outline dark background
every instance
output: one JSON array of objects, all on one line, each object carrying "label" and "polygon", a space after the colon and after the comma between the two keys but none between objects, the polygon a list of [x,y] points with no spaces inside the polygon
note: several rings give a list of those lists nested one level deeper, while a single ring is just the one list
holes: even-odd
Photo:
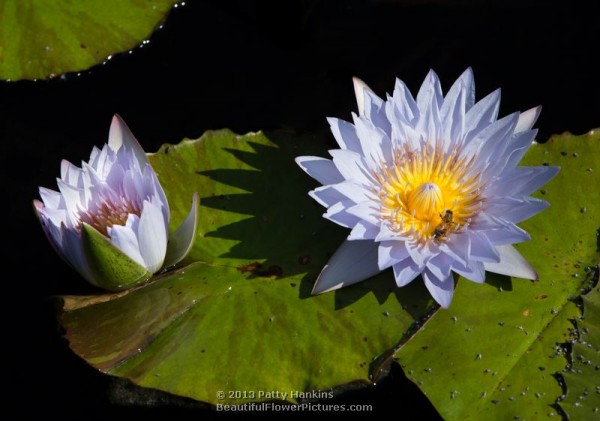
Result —
[{"label": "dark background", "polygon": [[[239,133],[283,128],[301,131],[327,131],[326,116],[348,119],[355,108],[351,76],[361,77],[380,97],[393,90],[395,77],[401,78],[415,94],[430,67],[439,74],[444,92],[469,65],[474,69],[478,100],[496,88],[502,87],[501,115],[542,104],[538,138],[542,142],[553,134],[568,131],[578,134],[600,127],[598,64],[600,39],[598,7],[589,2],[570,1],[555,5],[532,1],[351,0],[347,1],[192,1],[173,10],[161,29],[151,36],[149,44],[79,74],[49,81],[0,83],[0,127],[4,237],[3,258],[4,349],[3,380],[9,390],[3,412],[15,405],[21,416],[37,412],[66,419],[115,419],[121,416],[158,414],[198,419],[224,418],[190,402],[152,394],[150,407],[126,402],[139,392],[97,372],[72,354],[62,341],[49,296],[85,292],[87,287],[53,252],[33,214],[31,201],[38,197],[37,186],[54,188],[61,158],[77,164],[88,159],[92,146],[105,144],[112,115],[119,113],[148,152],[155,152],[162,143],[177,143],[184,137],[196,138],[209,129],[230,128]],[[370,390],[346,393],[337,399],[337,403],[372,403],[378,416],[389,410],[399,419],[417,412],[420,419],[436,419],[438,414],[396,366],[386,380]]]}]

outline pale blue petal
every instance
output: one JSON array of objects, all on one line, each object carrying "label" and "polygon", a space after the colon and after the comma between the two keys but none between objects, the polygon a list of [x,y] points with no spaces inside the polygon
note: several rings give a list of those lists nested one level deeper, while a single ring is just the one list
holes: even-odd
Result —
[{"label": "pale blue petal", "polygon": [[348,213],[347,210],[349,206],[354,205],[349,201],[345,202],[339,202],[328,208],[327,212],[323,216],[327,219],[339,225],[343,226],[347,228],[351,228],[355,226],[361,219],[355,216]]},{"label": "pale blue petal", "polygon": [[43,202],[45,207],[55,209],[59,207],[61,203],[62,196],[59,192],[43,187],[39,187],[38,191]]},{"label": "pale blue petal", "polygon": [[491,123],[496,120],[498,114],[500,103],[500,90],[498,89],[488,95],[473,106],[465,115],[465,125],[464,129],[465,135],[465,139],[467,142],[478,134],[482,130]]},{"label": "pale blue petal", "polygon": [[393,270],[397,286],[402,287],[406,285],[412,281],[418,276],[422,273],[424,267],[417,264],[409,257],[398,263],[393,265]]},{"label": "pale blue petal", "polygon": [[379,232],[379,228],[377,226],[370,223],[364,220],[359,220],[356,224],[348,236],[348,240],[374,240]]},{"label": "pale blue petal", "polygon": [[390,117],[396,113],[403,118],[403,120],[409,123],[413,122],[419,113],[417,105],[411,93],[404,83],[404,82],[397,78],[396,81],[392,97],[392,101],[387,101],[390,106],[386,111],[389,120],[392,121]]},{"label": "pale blue petal", "polygon": [[380,270],[377,264],[378,243],[368,240],[347,241],[340,246],[330,259],[319,275],[313,288],[312,294],[318,294],[338,289],[367,279],[379,273]]},{"label": "pale blue petal", "polygon": [[164,223],[164,219],[163,212],[157,204],[148,201],[144,201],[138,229],[138,237],[140,248],[140,252],[144,261],[144,266],[152,273],[157,272],[161,267],[165,257],[167,242],[167,228]]},{"label": "pale blue petal", "polygon": [[323,185],[341,183],[344,179],[331,160],[319,157],[309,156],[303,156],[295,158],[295,162],[309,175]]},{"label": "pale blue petal", "polygon": [[480,212],[477,216],[476,229],[484,234],[494,246],[521,242],[529,240],[531,237],[527,232],[513,223],[502,218],[493,215],[489,215],[485,212]]},{"label": "pale blue petal", "polygon": [[408,258],[409,254],[406,248],[404,241],[397,241],[384,241],[379,243],[378,256],[378,265],[381,270],[383,270],[400,262]]},{"label": "pale blue petal", "polygon": [[471,245],[469,236],[464,233],[456,233],[449,237],[448,241],[441,243],[439,247],[442,252],[448,255],[457,261],[464,265],[466,265],[469,260]]},{"label": "pale blue petal", "polygon": [[446,98],[440,112],[440,116],[442,127],[441,139],[442,139],[446,151],[451,150],[455,145],[458,146],[462,143],[464,127],[465,99],[465,92],[461,88],[456,94],[450,98]]},{"label": "pale blue petal", "polygon": [[500,256],[500,262],[496,263],[492,262],[484,264],[486,270],[491,272],[524,279],[537,280],[538,276],[534,269],[513,246],[509,245],[496,246]]},{"label": "pale blue petal", "polygon": [[517,167],[507,171],[492,184],[487,188],[486,193],[492,196],[519,196],[531,194],[549,181],[559,172],[560,167],[541,166],[539,167]]},{"label": "pale blue petal", "polygon": [[333,135],[340,147],[345,150],[349,150],[358,153],[362,153],[362,151],[358,137],[354,125],[343,120],[335,118],[326,118],[329,124]]},{"label": "pale blue petal", "polygon": [[422,275],[425,285],[436,302],[443,308],[448,308],[450,305],[453,297],[454,289],[454,280],[452,274],[442,279],[438,279],[435,275],[428,270],[425,270]]},{"label": "pale blue petal", "polygon": [[542,106],[538,106],[528,110],[524,112],[520,113],[519,120],[517,124],[515,129],[515,133],[519,133],[531,129],[537,120],[541,112]]},{"label": "pale blue petal", "polygon": [[116,152],[123,146],[128,150],[133,152],[139,164],[139,168],[143,168],[149,161],[143,149],[126,124],[121,118],[121,117],[115,114],[113,117],[109,132],[109,137],[108,144],[111,149]]},{"label": "pale blue petal", "polygon": [[489,199],[486,207],[486,211],[491,214],[500,216],[510,222],[517,223],[527,219],[547,208],[550,205],[545,201],[533,197],[523,196],[519,196],[517,197],[493,197]]},{"label": "pale blue petal", "polygon": [[387,162],[391,161],[392,155],[392,146],[388,135],[382,129],[375,125],[370,121],[360,117],[354,115],[354,122],[363,152],[363,156],[371,169],[375,170],[379,168],[382,162]]},{"label": "pale blue petal", "polygon": [[356,183],[351,181],[346,181],[330,186],[330,187],[336,190],[345,197],[356,203],[367,201],[373,202],[373,194],[370,187],[367,188]]},{"label": "pale blue petal", "polygon": [[348,202],[350,206],[355,203],[349,201],[345,196],[332,186],[328,185],[319,187],[313,190],[308,193],[310,197],[311,197],[321,205],[325,207],[329,207],[339,202]]},{"label": "pale blue petal", "polygon": [[468,266],[461,265],[460,263],[456,262],[453,265],[452,270],[467,279],[473,282],[481,284],[481,283],[485,282],[485,267],[486,263],[475,261],[471,261]]},{"label": "pale blue petal", "polygon": [[61,162],[61,168],[60,172],[61,174],[60,178],[68,184],[77,187],[81,187],[80,182],[82,170],[68,161],[63,159]]},{"label": "pale blue petal", "polygon": [[[121,250],[125,254],[141,266],[145,266],[145,262],[141,254],[138,239],[135,232],[130,227],[118,225],[114,225],[109,231],[110,239],[111,243]],[[128,219],[138,216],[133,215],[129,215]]]},{"label": "pale blue petal", "polygon": [[450,274],[454,260],[448,255],[444,253],[440,253],[428,260],[426,265],[426,269],[433,274],[436,278],[441,279],[447,278]]},{"label": "pale blue petal", "polygon": [[330,150],[329,152],[333,158],[333,162],[338,170],[345,180],[354,181],[360,184],[369,184],[372,182],[365,167],[365,166],[362,156],[358,153],[347,150]]},{"label": "pale blue petal", "polygon": [[478,231],[469,230],[468,234],[471,242],[471,252],[470,257],[475,260],[483,262],[499,262],[500,258],[499,254],[494,246],[487,237],[486,235]]},{"label": "pale blue petal", "polygon": [[434,109],[437,116],[438,111],[443,101],[443,96],[440,81],[436,73],[432,70],[430,70],[420,88],[416,98],[416,103],[420,114],[424,114]]},{"label": "pale blue petal", "polygon": [[191,208],[186,218],[176,230],[170,234],[168,239],[166,255],[163,263],[163,267],[168,268],[178,263],[188,255],[194,243],[196,237],[198,222],[198,204],[199,200],[197,191],[192,195],[192,203]]},{"label": "pale blue petal", "polygon": [[380,225],[380,218],[378,210],[375,208],[376,204],[374,201],[370,200],[368,201],[364,201],[352,206],[348,207],[347,211],[348,213],[368,222],[374,225]]}]

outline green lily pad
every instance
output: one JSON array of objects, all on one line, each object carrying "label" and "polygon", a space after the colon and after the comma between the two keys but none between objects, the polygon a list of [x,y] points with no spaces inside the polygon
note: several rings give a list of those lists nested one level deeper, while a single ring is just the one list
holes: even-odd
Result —
[{"label": "green lily pad", "polygon": [[561,172],[535,195],[550,202],[551,207],[521,224],[533,239],[516,247],[536,269],[540,280],[535,282],[488,274],[488,282],[481,286],[460,278],[450,310],[439,310],[424,325],[396,354],[408,377],[418,385],[445,419],[538,419],[560,414],[556,403],[563,391],[554,376],[567,366],[566,352],[561,345],[570,339],[571,320],[581,313],[571,300],[579,296],[590,267],[598,264],[597,231],[600,226],[600,131],[594,131],[582,136],[567,134],[553,137],[545,144],[531,146],[521,165],[556,165],[561,167]]},{"label": "green lily pad", "polygon": [[402,289],[397,289],[390,270],[370,280],[334,293],[312,296],[310,292],[317,275],[348,232],[322,218],[323,209],[306,194],[315,184],[295,165],[294,158],[300,154],[322,154],[326,140],[319,137],[294,135],[290,133],[255,133],[241,136],[225,130],[206,133],[202,138],[163,147],[149,158],[164,188],[170,204],[172,229],[188,215],[190,197],[197,191],[200,196],[196,240],[189,255],[178,269],[154,277],[149,283],[121,293],[82,297],[64,297],[60,319],[71,348],[93,366],[106,373],[127,378],[137,384],[215,404],[275,400],[297,402],[307,397],[304,392],[316,390],[322,391],[373,384],[386,370],[390,353],[402,339],[406,331],[434,306],[424,286],[416,282]]},{"label": "green lily pad", "polygon": [[578,334],[573,345],[571,359],[572,363],[568,372],[563,374],[567,393],[564,400],[559,403],[571,420],[590,420],[600,417],[600,384],[598,380],[600,375],[600,287],[596,286],[587,294],[583,296],[583,315],[577,319],[576,323]]},{"label": "green lily pad", "polygon": [[15,0],[0,0],[0,79],[10,80],[51,78],[64,73],[80,71],[107,60],[111,55],[131,49],[142,43],[163,20],[177,0],[150,0],[141,2],[136,0],[90,0],[81,2],[75,1]]}]

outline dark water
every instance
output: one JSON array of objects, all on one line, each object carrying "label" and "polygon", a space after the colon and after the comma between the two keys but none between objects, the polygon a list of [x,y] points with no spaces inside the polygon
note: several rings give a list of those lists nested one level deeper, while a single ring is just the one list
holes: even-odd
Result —
[{"label": "dark water", "polygon": [[[283,2],[194,0],[175,10],[147,45],[82,74],[46,82],[0,83],[0,133],[3,182],[5,239],[3,289],[5,317],[3,380],[9,391],[4,400],[25,414],[38,411],[68,419],[101,419],[166,414],[173,418],[213,419],[224,416],[160,395],[151,398],[158,404],[151,408],[124,404],[124,396],[136,396],[136,392],[103,376],[72,355],[60,338],[48,296],[86,291],[79,278],[52,252],[32,212],[31,203],[39,185],[54,187],[62,157],[76,163],[88,158],[92,146],[105,143],[112,114],[120,113],[147,151],[155,151],[163,142],[177,143],[184,137],[197,137],[207,130],[227,127],[239,133],[267,129],[326,130],[326,115],[348,119],[355,106],[350,77],[359,76],[381,96],[393,89],[394,77],[401,77],[415,93],[430,67],[437,70],[445,90],[468,65],[474,69],[478,100],[496,88],[502,87],[501,115],[543,104],[538,138],[545,141],[551,134],[569,131],[580,134],[600,125],[599,72],[594,62],[599,53],[598,7],[571,1],[556,7],[533,1],[498,1],[484,7],[473,1],[303,1]],[[438,419],[437,412],[396,367],[388,378],[372,390],[352,392],[340,397],[338,402],[372,403],[377,416],[390,409],[398,419],[412,419],[411,414],[420,414],[419,419]]]}]

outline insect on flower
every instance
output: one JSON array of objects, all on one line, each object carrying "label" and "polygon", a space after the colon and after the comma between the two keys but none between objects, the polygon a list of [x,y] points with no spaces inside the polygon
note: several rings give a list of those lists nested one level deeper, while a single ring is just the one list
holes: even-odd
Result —
[{"label": "insect on flower", "polygon": [[351,230],[347,239],[333,255],[316,280],[312,294],[324,293],[364,280],[392,266],[397,286],[404,286],[420,275],[434,299],[444,308],[450,305],[454,290],[454,272],[476,283],[485,282],[485,270],[526,279],[537,279],[537,273],[512,245],[531,238],[516,224],[542,211],[549,203],[529,195],[550,180],[560,170],[554,166],[524,167],[517,165],[538,133],[532,128],[540,112],[540,107],[498,119],[500,92],[495,90],[477,103],[472,70],[468,68],[443,96],[438,76],[431,70],[414,98],[402,81],[397,79],[393,94],[383,100],[356,77],[354,82],[359,114],[353,114],[353,124],[334,118],[328,119],[333,134],[340,148],[329,151],[333,159],[309,156],[295,158],[301,168],[323,185],[308,194],[328,210],[323,217]]}]

